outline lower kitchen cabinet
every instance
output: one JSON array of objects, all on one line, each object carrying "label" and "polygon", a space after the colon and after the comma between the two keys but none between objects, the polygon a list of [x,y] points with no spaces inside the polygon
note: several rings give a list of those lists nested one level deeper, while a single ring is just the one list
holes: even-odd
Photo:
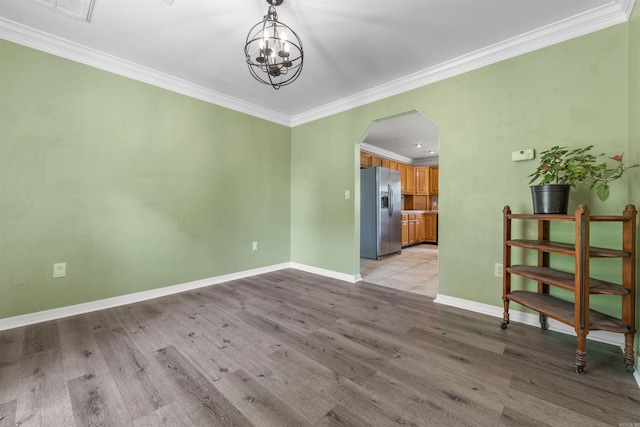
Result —
[{"label": "lower kitchen cabinet", "polygon": [[408,231],[409,233],[408,242],[410,245],[418,242],[417,237],[418,223],[418,219],[421,215],[413,214],[409,214],[408,225]]},{"label": "lower kitchen cabinet", "polygon": [[401,218],[402,234],[402,246],[406,246],[424,242],[437,243],[437,212],[425,212],[423,213],[403,213]]},{"label": "lower kitchen cabinet", "polygon": [[423,216],[424,237],[423,241],[430,242],[437,242],[437,213],[425,213],[421,216]]},{"label": "lower kitchen cabinet", "polygon": [[409,244],[409,225],[408,214],[402,214],[401,219],[401,225],[402,229],[401,230],[401,236],[402,241],[400,245],[405,246]]}]

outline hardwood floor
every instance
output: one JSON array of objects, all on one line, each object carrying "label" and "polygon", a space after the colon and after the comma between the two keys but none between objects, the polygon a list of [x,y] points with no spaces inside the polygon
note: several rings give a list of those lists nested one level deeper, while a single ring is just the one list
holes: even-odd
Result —
[{"label": "hardwood floor", "polygon": [[626,373],[620,348],[589,341],[586,373],[580,376],[573,373],[575,338],[514,323],[502,331],[499,319],[436,304],[428,297],[366,283],[350,284],[294,270],[284,270],[127,306],[0,332],[0,425],[73,426],[97,425],[112,426],[446,426],[509,426],[513,425],[552,426],[633,425],[640,422],[640,392],[632,376]]}]

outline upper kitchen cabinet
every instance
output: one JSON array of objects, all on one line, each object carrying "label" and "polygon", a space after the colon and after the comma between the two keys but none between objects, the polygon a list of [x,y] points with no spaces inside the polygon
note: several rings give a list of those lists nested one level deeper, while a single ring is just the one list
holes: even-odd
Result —
[{"label": "upper kitchen cabinet", "polygon": [[415,170],[414,166],[410,165],[407,165],[407,171],[406,175],[407,185],[407,190],[408,194],[414,194],[415,192],[416,185],[415,180]]},{"label": "upper kitchen cabinet", "polygon": [[371,167],[380,166],[388,167],[383,164],[385,160],[388,164],[389,160],[381,158],[381,157],[374,154],[363,151],[360,151],[360,168],[367,168]]},{"label": "upper kitchen cabinet", "polygon": [[367,168],[371,166],[371,154],[368,153],[363,151],[360,151],[360,167],[363,168]]},{"label": "upper kitchen cabinet", "polygon": [[439,166],[415,166],[415,195],[438,195],[438,174]]},{"label": "upper kitchen cabinet", "polygon": [[414,167],[403,163],[398,162],[397,165],[401,178],[401,190],[402,194],[414,195],[415,187]]},{"label": "upper kitchen cabinet", "polygon": [[438,184],[439,166],[430,166],[428,174],[428,195],[438,195]]},{"label": "upper kitchen cabinet", "polygon": [[425,166],[415,166],[415,190],[414,194],[421,195],[427,195],[429,189],[428,185],[429,175],[429,167]]}]

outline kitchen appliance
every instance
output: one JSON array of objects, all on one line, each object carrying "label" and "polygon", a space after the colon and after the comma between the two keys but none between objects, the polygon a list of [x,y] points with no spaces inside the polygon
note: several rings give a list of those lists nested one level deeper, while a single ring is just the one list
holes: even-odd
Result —
[{"label": "kitchen appliance", "polygon": [[361,203],[360,214],[361,218],[360,243],[360,254],[361,258],[379,259],[383,256],[401,251],[401,193],[400,172],[382,167],[361,169]]}]

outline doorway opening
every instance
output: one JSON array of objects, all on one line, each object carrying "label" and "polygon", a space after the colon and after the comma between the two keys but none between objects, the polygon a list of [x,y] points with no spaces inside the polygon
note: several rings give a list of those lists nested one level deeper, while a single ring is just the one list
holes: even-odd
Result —
[{"label": "doorway opening", "polygon": [[[378,259],[365,258],[361,251],[360,272],[363,282],[399,289],[436,298],[438,290],[438,242],[441,238],[437,232],[439,152],[439,126],[434,121],[417,111],[413,110],[401,114],[374,120],[370,125],[359,143],[360,159],[360,170],[376,167],[381,167],[400,171],[402,186],[401,208],[402,212],[402,249],[400,253],[383,256]],[[360,215],[367,215],[365,209],[371,209],[370,203],[362,204],[363,196],[361,188],[360,197]],[[361,229],[361,233],[370,233],[369,229]],[[427,222],[431,228],[427,232]],[[432,180],[429,186],[429,176]]]}]

